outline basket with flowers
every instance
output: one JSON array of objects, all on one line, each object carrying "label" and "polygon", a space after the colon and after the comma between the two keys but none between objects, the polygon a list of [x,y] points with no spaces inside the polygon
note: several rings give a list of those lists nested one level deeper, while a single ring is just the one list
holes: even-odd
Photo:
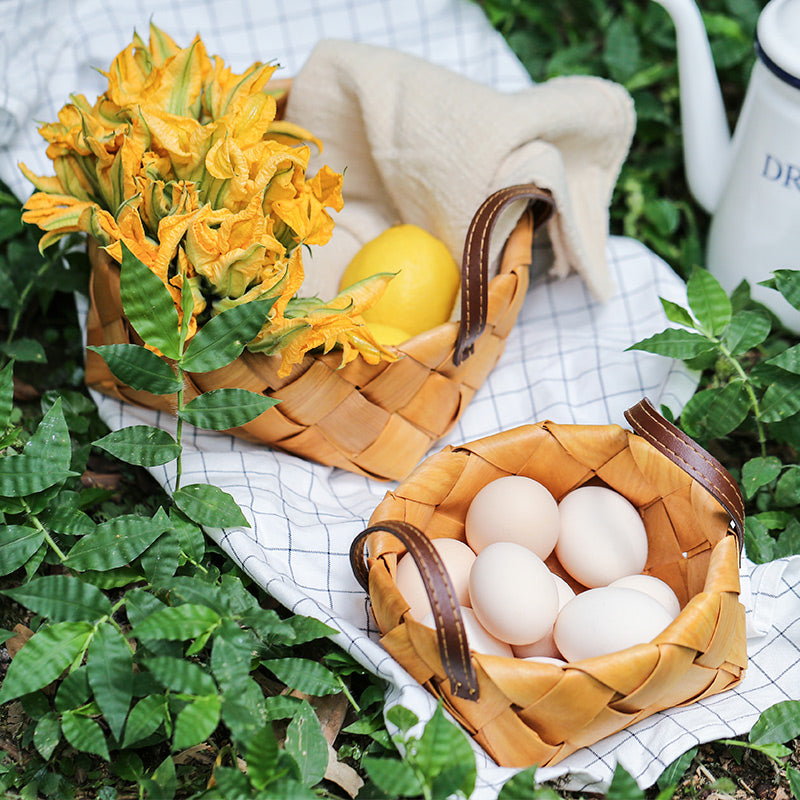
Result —
[{"label": "basket with flowers", "polygon": [[[102,360],[97,346],[140,342],[120,300],[120,265],[131,258],[157,276],[172,298],[183,347],[222,312],[267,298],[271,304],[264,323],[233,362],[203,375],[177,370],[189,397],[221,387],[242,387],[276,402],[254,419],[230,429],[232,433],[323,463],[380,478],[402,478],[453,424],[495,364],[527,288],[534,225],[551,215],[550,195],[528,185],[501,190],[475,213],[481,247],[463,254],[462,285],[476,287],[462,294],[462,321],[442,324],[396,347],[382,344],[364,323],[363,315],[381,296],[393,275],[382,271],[346,287],[329,300],[303,295],[303,245],[325,245],[335,226],[329,210],[341,211],[343,176],[325,165],[309,176],[311,149],[323,147],[314,134],[283,118],[290,82],[269,82],[277,66],[259,62],[237,75],[218,56],[209,56],[199,36],[185,49],[152,24],[148,45],[139,36],[115,58],[106,74],[107,88],[94,104],[77,94],[58,113],[58,121],[40,127],[56,175],[43,177],[20,165],[37,190],[26,202],[23,219],[44,229],[41,249],[76,231],[88,234],[92,264],[86,378],[91,387],[141,405],[175,412],[175,398],[138,390]],[[522,197],[532,200],[531,210],[508,240],[499,275],[488,281],[486,244],[495,218],[507,204]],[[158,355],[171,356],[145,341]]]}]

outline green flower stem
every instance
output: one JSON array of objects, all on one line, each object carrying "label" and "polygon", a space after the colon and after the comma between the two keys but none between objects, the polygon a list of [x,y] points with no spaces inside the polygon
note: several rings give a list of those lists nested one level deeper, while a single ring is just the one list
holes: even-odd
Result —
[{"label": "green flower stem", "polygon": [[60,561],[64,562],[67,557],[50,535],[49,531],[43,526],[36,515],[31,512],[30,507],[23,498],[22,501],[27,516],[37,530],[43,533],[45,541],[56,554]]},{"label": "green flower stem", "polygon": [[180,381],[180,387],[177,393],[177,404],[178,412],[176,432],[176,440],[179,449],[176,461],[176,477],[175,492],[180,488],[182,472],[182,438],[183,420],[181,414],[184,408],[184,372],[178,363],[177,368]]},{"label": "green flower stem", "polygon": [[766,446],[767,439],[766,434],[761,418],[761,413],[758,399],[752,384],[747,374],[738,359],[736,359],[720,340],[715,340],[720,352],[728,363],[732,366],[738,376],[742,379],[745,390],[747,392],[753,412],[757,433],[759,445],[762,457],[766,457],[767,453]]}]

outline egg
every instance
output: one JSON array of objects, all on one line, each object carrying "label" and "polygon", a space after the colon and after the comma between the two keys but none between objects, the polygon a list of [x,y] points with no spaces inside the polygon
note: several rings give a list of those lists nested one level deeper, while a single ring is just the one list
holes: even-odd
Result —
[{"label": "egg", "polygon": [[653,576],[644,574],[627,575],[612,582],[610,586],[635,589],[650,595],[664,606],[674,619],[680,612],[680,603],[676,594],[667,583]]},{"label": "egg", "polygon": [[564,666],[568,663],[562,659],[555,657],[548,657],[538,656],[536,657],[528,657],[523,659],[523,660],[535,663],[539,663],[550,664],[556,666]]},{"label": "egg", "polygon": [[[499,640],[486,631],[477,619],[472,609],[467,607],[461,607],[461,613],[468,645],[470,650],[479,653],[508,657],[513,657],[511,646]],[[432,612],[430,612],[421,620],[421,624],[435,629],[435,625]]]},{"label": "egg", "polygon": [[554,628],[554,640],[563,657],[569,661],[574,661],[614,653],[637,644],[649,642],[666,628],[674,620],[671,615],[655,598],[634,589],[608,586],[590,589],[577,595],[565,605],[558,615]]},{"label": "egg", "polygon": [[[448,538],[431,539],[433,545],[441,557],[456,594],[458,604],[469,606],[469,573],[476,556],[469,546],[459,540]],[[404,598],[409,604],[410,612],[414,619],[421,620],[431,609],[425,588],[417,566],[410,554],[406,553],[399,560],[397,565],[395,583]]]},{"label": "egg", "polygon": [[558,593],[554,577],[542,560],[528,548],[513,542],[495,542],[484,548],[477,556],[470,572],[469,591],[472,607],[479,622],[495,637],[512,645],[534,642],[546,635],[552,627],[558,611]]},{"label": "egg", "polygon": [[553,550],[559,533],[559,516],[557,502],[547,488],[535,480],[522,476],[510,475],[493,480],[478,491],[471,502],[465,518],[465,534],[467,542],[477,554],[493,542],[513,542],[528,548],[544,561]]},{"label": "egg", "polygon": [[[559,659],[561,655],[555,643],[553,635],[553,628],[539,640],[532,643],[512,646],[515,657],[529,659],[536,657],[542,657]],[[557,590],[559,612],[570,599],[575,598],[575,593],[569,585],[558,575],[553,575]]]},{"label": "egg", "polygon": [[581,584],[591,588],[606,586],[621,577],[642,572],[646,564],[648,549],[646,530],[636,507],[620,494],[608,488],[600,486],[583,486],[565,495],[559,504],[560,530],[555,550],[557,558],[566,571]]}]

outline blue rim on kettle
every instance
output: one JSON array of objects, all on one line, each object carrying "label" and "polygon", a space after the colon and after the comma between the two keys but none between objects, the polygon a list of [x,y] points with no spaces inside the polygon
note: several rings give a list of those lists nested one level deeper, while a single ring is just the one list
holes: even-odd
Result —
[{"label": "blue rim on kettle", "polygon": [[761,45],[756,34],[755,41],[755,51],[757,56],[772,73],[782,81],[795,88],[800,89],[800,78],[785,70],[772,60]]}]

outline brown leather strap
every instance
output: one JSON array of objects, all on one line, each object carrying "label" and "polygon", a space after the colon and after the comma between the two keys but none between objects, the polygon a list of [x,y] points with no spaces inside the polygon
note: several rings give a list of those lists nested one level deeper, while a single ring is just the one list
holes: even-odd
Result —
[{"label": "brown leather strap", "polygon": [[535,227],[541,226],[553,213],[556,208],[551,195],[532,184],[522,184],[504,188],[490,195],[477,211],[470,224],[465,242],[462,265],[461,321],[453,359],[456,366],[473,352],[474,343],[485,327],[488,301],[488,289],[489,249],[493,227],[502,212],[512,202],[523,199],[530,199],[529,211],[533,216]]},{"label": "brown leather strap", "polygon": [[742,553],[744,529],[744,501],[739,487],[721,463],[655,410],[650,401],[645,398],[625,412],[625,416],[635,432],[644,438],[658,450],[683,469],[709,492],[724,508],[731,518],[731,530],[737,537],[740,553]]},{"label": "brown leather strap", "polygon": [[397,537],[406,547],[419,569],[434,616],[439,650],[445,671],[450,681],[451,692],[455,696],[473,700],[478,700],[478,687],[477,678],[471,659],[462,617],[454,588],[439,554],[429,538],[417,528],[409,523],[397,520],[387,520],[367,528],[354,539],[350,551],[350,560],[353,571],[360,584],[369,592],[369,572],[365,563],[364,552],[365,541],[370,534],[377,531],[386,531]]}]

